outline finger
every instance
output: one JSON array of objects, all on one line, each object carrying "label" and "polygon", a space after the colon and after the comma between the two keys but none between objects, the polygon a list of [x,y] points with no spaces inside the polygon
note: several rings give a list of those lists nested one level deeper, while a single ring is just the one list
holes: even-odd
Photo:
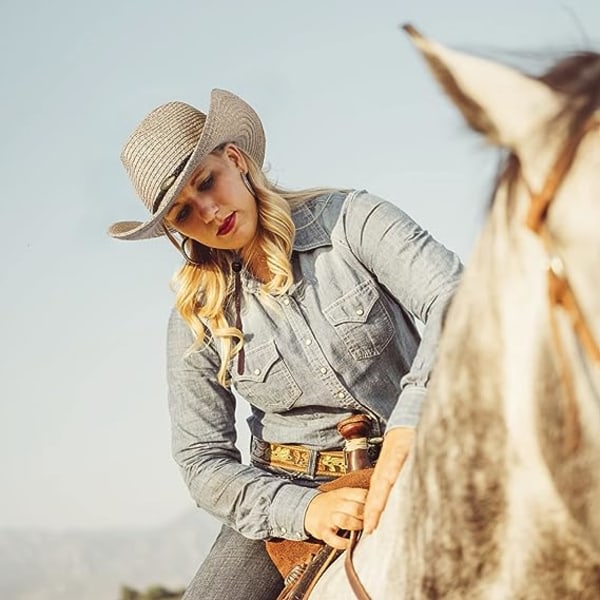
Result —
[{"label": "finger", "polygon": [[363,519],[346,513],[340,512],[335,512],[332,516],[332,523],[340,529],[351,530],[363,530]]},{"label": "finger", "polygon": [[337,535],[337,531],[332,529],[328,529],[323,535],[322,539],[325,543],[334,548],[341,550],[346,550],[349,546],[350,542],[348,538],[340,537],[342,536]]},{"label": "finger", "polygon": [[364,510],[367,497],[367,490],[364,490],[364,494],[361,494],[360,500],[346,498],[342,498],[336,503],[335,510],[338,512],[342,512],[354,516],[362,518],[364,514]]},{"label": "finger", "polygon": [[382,478],[378,478],[372,483],[370,493],[368,497],[364,513],[364,529],[366,533],[371,533],[377,527],[382,511],[386,504],[392,486],[390,481]]},{"label": "finger", "polygon": [[382,447],[380,457],[374,471],[369,492],[367,496],[365,511],[365,532],[371,533],[379,522],[380,516],[385,506],[392,488],[403,466],[415,436],[415,430],[411,428],[402,427],[393,429],[386,434]]},{"label": "finger", "polygon": [[369,491],[366,500],[364,511],[364,529],[366,533],[371,533],[377,527],[382,512],[387,502],[391,490],[406,459],[406,453],[402,455],[396,455],[392,461],[378,463],[373,474]]},{"label": "finger", "polygon": [[346,487],[331,491],[334,493],[341,499],[348,501],[355,502],[361,504],[365,503],[368,491],[367,489],[359,488]]}]

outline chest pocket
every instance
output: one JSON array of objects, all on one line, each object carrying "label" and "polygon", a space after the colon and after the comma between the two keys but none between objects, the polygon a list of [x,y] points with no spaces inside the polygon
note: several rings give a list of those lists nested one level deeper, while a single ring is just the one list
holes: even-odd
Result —
[{"label": "chest pocket", "polygon": [[290,409],[303,392],[294,380],[290,371],[280,355],[273,340],[252,348],[246,348],[245,355],[245,367],[243,375],[234,374],[234,382],[236,390],[251,404],[266,412],[281,412]]},{"label": "chest pocket", "polygon": [[381,354],[394,335],[393,323],[386,307],[373,283],[369,281],[365,281],[324,309],[324,315],[343,341],[352,357],[357,360],[372,358]]}]

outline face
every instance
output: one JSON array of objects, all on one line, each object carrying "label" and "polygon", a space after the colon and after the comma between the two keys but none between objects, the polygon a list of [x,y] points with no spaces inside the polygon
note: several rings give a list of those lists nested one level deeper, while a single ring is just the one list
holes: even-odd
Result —
[{"label": "face", "polygon": [[241,250],[253,240],[257,230],[258,216],[255,198],[244,185],[241,174],[247,172],[247,166],[243,156],[235,146],[229,144],[221,153],[208,156],[195,171],[169,211],[166,218],[167,222],[182,234],[211,248],[230,250]]}]

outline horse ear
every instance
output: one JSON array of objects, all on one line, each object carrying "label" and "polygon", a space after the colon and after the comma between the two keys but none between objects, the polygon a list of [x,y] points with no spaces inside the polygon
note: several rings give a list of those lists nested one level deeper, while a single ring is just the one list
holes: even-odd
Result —
[{"label": "horse ear", "polygon": [[518,151],[522,141],[527,139],[533,130],[556,114],[560,107],[557,95],[544,84],[504,65],[449,49],[426,38],[410,25],[405,25],[404,29],[409,35],[413,43],[423,55],[438,82],[459,109],[470,126],[485,136],[493,143]]}]

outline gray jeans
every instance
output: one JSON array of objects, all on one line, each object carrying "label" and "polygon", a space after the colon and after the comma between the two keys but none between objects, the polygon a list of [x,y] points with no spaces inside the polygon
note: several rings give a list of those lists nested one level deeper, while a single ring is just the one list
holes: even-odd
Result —
[{"label": "gray jeans", "polygon": [[209,554],[190,583],[182,600],[275,600],[283,588],[283,580],[267,554],[264,541],[247,539],[227,526],[223,526]]}]

